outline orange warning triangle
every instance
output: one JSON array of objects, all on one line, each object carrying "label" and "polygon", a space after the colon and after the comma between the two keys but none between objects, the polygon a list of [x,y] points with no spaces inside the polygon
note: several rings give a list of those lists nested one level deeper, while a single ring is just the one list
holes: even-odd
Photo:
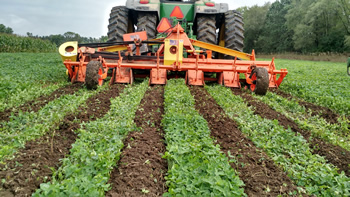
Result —
[{"label": "orange warning triangle", "polygon": [[175,6],[171,14],[170,13],[170,17],[177,17],[175,18],[180,19],[184,18],[183,12],[182,11],[180,7],[179,6]]},{"label": "orange warning triangle", "polygon": [[160,33],[162,33],[170,29],[171,27],[171,25],[168,19],[166,18],[162,18],[162,19],[159,24],[157,28],[157,31]]}]

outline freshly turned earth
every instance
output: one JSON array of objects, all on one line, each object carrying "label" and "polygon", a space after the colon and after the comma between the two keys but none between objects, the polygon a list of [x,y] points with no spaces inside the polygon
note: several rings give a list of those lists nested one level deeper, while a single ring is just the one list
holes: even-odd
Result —
[{"label": "freshly turned earth", "polygon": [[136,113],[134,121],[141,130],[139,131],[131,132],[126,138],[121,156],[116,168],[112,172],[109,182],[112,186],[112,189],[106,193],[106,196],[110,196],[114,197],[119,196],[160,196],[167,191],[165,176],[168,167],[167,162],[162,156],[166,149],[164,142],[163,132],[161,124],[162,116],[164,112],[164,86],[152,86],[146,93]]},{"label": "freshly turned earth", "polygon": [[48,103],[53,100],[58,98],[63,95],[66,95],[73,94],[82,87],[82,83],[77,83],[73,84],[67,85],[66,86],[59,88],[47,96],[43,95],[34,100],[30,101],[27,102],[17,108],[14,108],[8,109],[2,112],[0,112],[0,122],[3,121],[9,121],[10,119],[11,114],[13,113],[14,117],[18,115],[19,111],[26,112],[31,111],[36,112]]},{"label": "freshly turned earth", "polygon": [[266,104],[257,100],[249,94],[245,93],[240,90],[233,90],[235,94],[241,96],[248,104],[248,106],[254,106],[255,111],[253,112],[258,115],[259,115],[263,118],[274,120],[274,119],[278,120],[279,124],[286,128],[290,127],[293,132],[300,133],[308,142],[310,147],[314,154],[318,154],[325,157],[328,161],[334,165],[339,168],[339,172],[344,171],[347,176],[350,176],[350,166],[349,168],[350,160],[350,152],[339,146],[334,145],[324,141],[320,138],[310,135],[312,134],[308,131],[300,129],[296,123],[282,114],[274,110]]},{"label": "freshly turned earth", "polygon": [[[19,150],[15,159],[6,162],[6,165],[0,164],[0,180],[5,179],[7,183],[1,184],[0,191],[0,196],[6,197],[19,196],[30,196],[39,188],[41,183],[50,181],[52,174],[50,167],[57,170],[61,164],[60,159],[64,158],[68,153],[77,138],[77,134],[73,132],[81,127],[79,123],[93,121],[104,116],[109,111],[111,103],[110,99],[118,96],[124,86],[122,85],[112,85],[109,89],[87,99],[85,105],[79,107],[75,114],[67,115],[60,124],[58,129],[50,132],[38,139],[27,143],[24,149]],[[58,98],[56,94],[51,94],[52,99]]]},{"label": "freshly turned earth", "polygon": [[235,121],[227,117],[224,111],[216,102],[205,90],[203,87],[193,86],[190,90],[196,101],[195,107],[206,120],[211,131],[211,134],[220,146],[222,151],[228,156],[228,150],[230,154],[236,158],[237,162],[231,162],[230,164],[239,174],[240,179],[245,183],[244,192],[250,196],[271,196],[286,195],[290,192],[296,191],[297,189],[295,185],[282,169],[278,168],[265,152],[254,145],[252,141],[247,138],[239,129]]}]

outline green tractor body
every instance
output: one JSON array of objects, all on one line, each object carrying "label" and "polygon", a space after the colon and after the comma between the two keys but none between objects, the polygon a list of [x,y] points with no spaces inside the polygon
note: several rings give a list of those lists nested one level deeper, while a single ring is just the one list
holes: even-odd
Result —
[{"label": "green tractor body", "polygon": [[[137,0],[126,0],[126,6],[117,6],[112,8],[109,21],[108,30],[108,41],[123,41],[123,34],[130,33],[137,31],[146,31],[148,39],[153,39],[160,35],[157,29],[163,18],[168,19],[168,24],[174,26],[179,22],[186,32],[191,38],[195,38],[206,43],[213,44],[239,51],[243,50],[244,35],[243,18],[239,12],[228,9],[228,4],[224,3],[216,3],[210,0]],[[221,55],[221,58],[233,58]]]},{"label": "green tractor body", "polygon": [[179,6],[184,16],[183,19],[187,21],[188,22],[193,22],[194,20],[194,4],[183,4],[167,3],[162,3],[160,7],[160,18],[171,18],[171,14],[174,10],[176,6]]}]

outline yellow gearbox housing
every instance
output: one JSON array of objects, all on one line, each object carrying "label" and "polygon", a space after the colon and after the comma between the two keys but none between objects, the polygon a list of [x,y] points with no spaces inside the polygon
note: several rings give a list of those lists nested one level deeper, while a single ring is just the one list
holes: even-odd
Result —
[{"label": "yellow gearbox housing", "polygon": [[60,56],[61,54],[62,61],[68,60],[75,61],[76,61],[78,53],[77,54],[78,46],[78,42],[76,41],[69,41],[71,42],[66,42],[61,45],[60,44],[59,50]]},{"label": "yellow gearbox housing", "polygon": [[179,63],[182,63],[183,57],[183,47],[184,41],[180,39],[181,40],[173,39],[165,39],[164,42],[164,65],[172,65],[177,59],[177,53],[178,55],[178,59]]}]

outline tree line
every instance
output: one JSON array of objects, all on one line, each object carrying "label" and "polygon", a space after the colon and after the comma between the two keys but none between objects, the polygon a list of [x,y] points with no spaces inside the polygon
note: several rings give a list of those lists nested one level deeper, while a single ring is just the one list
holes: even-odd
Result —
[{"label": "tree line", "polygon": [[[106,42],[108,38],[107,36],[101,36],[100,38],[86,37],[81,36],[77,33],[71,32],[67,32],[63,34],[58,34],[46,36],[40,36],[31,34],[33,33],[28,32],[27,33],[26,37],[32,38],[36,38],[49,41],[53,43],[58,47],[59,46],[63,43],[69,41],[77,41],[80,43],[91,43],[102,42]],[[14,34],[14,33],[13,29],[2,24],[0,24],[0,33],[10,34]]]},{"label": "tree line", "polygon": [[[260,53],[272,53],[295,52],[304,53],[327,52],[334,52],[339,53],[350,52],[350,0],[277,0],[273,3],[267,3],[262,6],[242,7],[237,10],[243,14],[245,26],[245,46],[244,51],[249,52],[253,49]],[[63,34],[59,34],[46,36],[36,36],[28,32],[26,36],[50,41],[58,46],[67,41],[75,40],[80,43],[103,42],[107,42],[107,36],[102,36],[99,38],[85,37],[73,32],[67,32]],[[0,24],[0,33],[5,33],[12,34],[13,30]]]},{"label": "tree line", "polygon": [[273,3],[267,3],[262,6],[243,7],[238,9],[243,15],[245,26],[245,46],[244,51],[249,52],[254,48],[261,53],[272,53],[295,52],[304,53],[327,52],[333,52],[342,53],[350,51],[350,1],[346,0],[278,0]]}]

